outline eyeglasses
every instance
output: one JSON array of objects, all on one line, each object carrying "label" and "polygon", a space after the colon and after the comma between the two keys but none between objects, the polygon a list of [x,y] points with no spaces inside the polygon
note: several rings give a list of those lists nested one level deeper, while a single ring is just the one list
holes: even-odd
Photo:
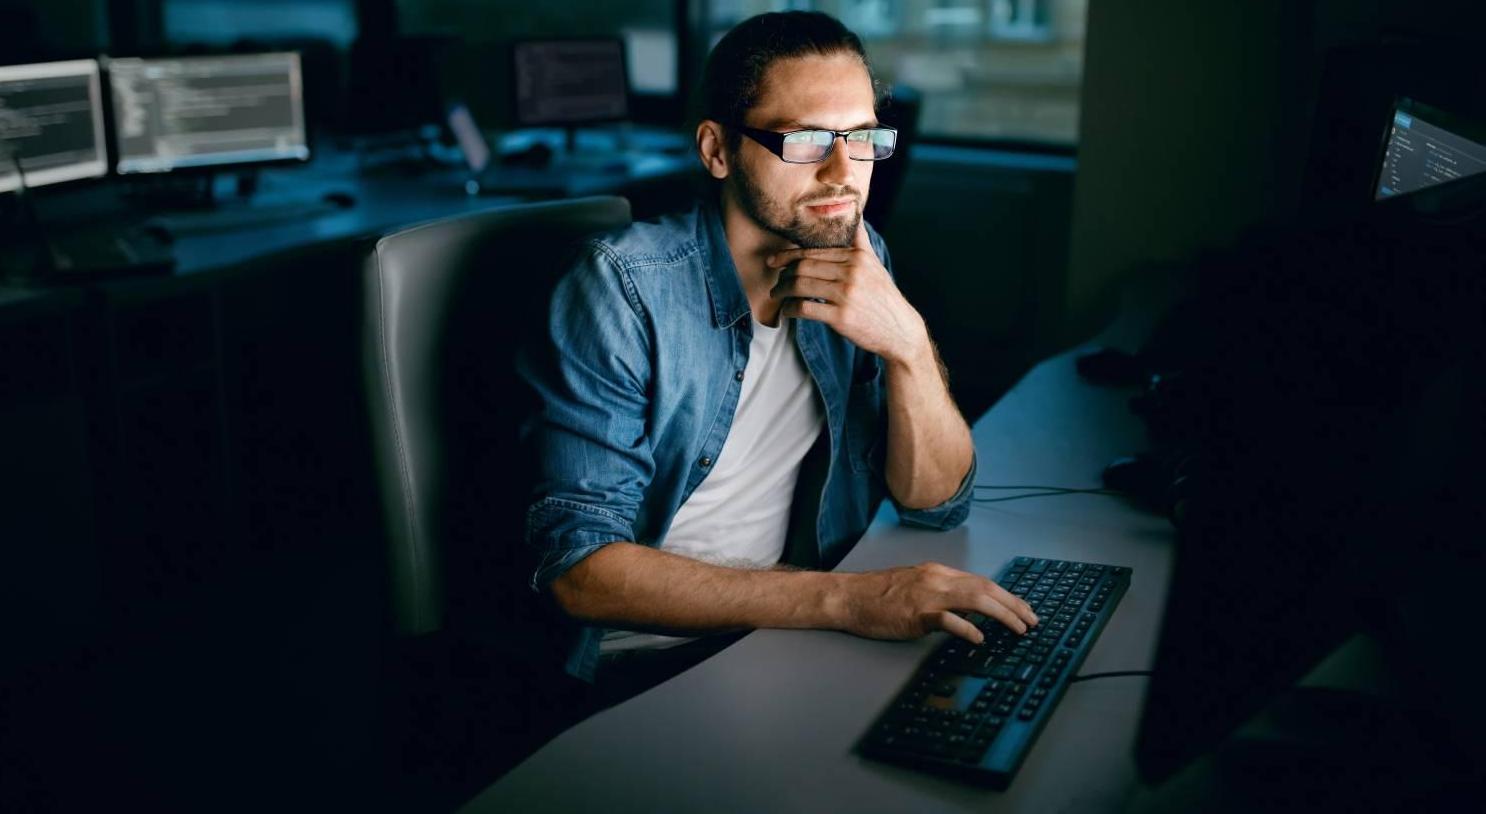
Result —
[{"label": "eyeglasses", "polygon": [[806,164],[821,162],[832,153],[837,137],[845,140],[849,159],[861,161],[877,161],[891,157],[896,144],[897,131],[890,127],[877,127],[843,131],[808,129],[781,133],[734,124],[733,128],[758,143],[787,163]]}]

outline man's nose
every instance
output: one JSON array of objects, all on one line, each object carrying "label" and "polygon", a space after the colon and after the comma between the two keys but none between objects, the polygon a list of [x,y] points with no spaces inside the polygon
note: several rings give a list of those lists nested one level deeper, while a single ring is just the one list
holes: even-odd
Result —
[{"label": "man's nose", "polygon": [[844,136],[836,136],[831,152],[821,161],[817,176],[819,181],[835,186],[842,186],[853,185],[855,166],[849,155],[849,150]]}]

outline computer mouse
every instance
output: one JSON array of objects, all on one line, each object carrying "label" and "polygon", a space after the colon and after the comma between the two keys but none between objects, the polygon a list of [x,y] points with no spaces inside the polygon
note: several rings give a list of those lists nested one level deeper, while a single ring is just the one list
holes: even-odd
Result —
[{"label": "computer mouse", "polygon": [[347,192],[341,191],[331,191],[322,196],[323,201],[342,209],[354,207],[356,202],[354,196]]}]

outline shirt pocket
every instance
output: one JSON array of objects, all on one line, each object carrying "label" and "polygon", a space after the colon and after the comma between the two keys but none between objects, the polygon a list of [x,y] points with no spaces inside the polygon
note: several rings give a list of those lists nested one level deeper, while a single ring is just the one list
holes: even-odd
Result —
[{"label": "shirt pocket", "polygon": [[883,472],[885,458],[883,377],[880,360],[874,356],[855,376],[848,397],[845,434],[849,460],[853,471],[859,473]]}]

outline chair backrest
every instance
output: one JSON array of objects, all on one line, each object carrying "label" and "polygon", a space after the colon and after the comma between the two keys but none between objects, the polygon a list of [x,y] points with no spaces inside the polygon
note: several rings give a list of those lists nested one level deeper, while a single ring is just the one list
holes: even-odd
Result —
[{"label": "chair backrest", "polygon": [[874,166],[870,194],[864,213],[865,219],[880,231],[886,229],[909,168],[911,156],[917,143],[922,101],[921,93],[909,86],[895,84],[879,113],[881,122],[898,129],[898,142],[894,157]]},{"label": "chair backrest", "polygon": [[521,515],[531,481],[517,454],[518,425],[531,405],[515,375],[514,360],[519,338],[545,317],[546,303],[577,238],[630,223],[629,206],[623,198],[602,197],[518,206],[446,219],[401,230],[380,239],[364,260],[363,367],[389,554],[393,624],[400,633],[414,635],[439,631],[461,597],[501,591],[500,585],[478,583],[519,558]]}]

